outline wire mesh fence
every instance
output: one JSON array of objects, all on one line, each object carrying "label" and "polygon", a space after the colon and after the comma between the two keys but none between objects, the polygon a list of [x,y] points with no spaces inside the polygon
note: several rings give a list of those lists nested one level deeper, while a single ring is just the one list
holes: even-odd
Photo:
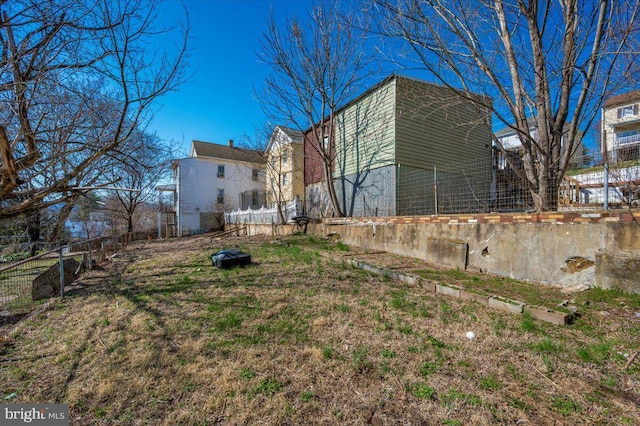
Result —
[{"label": "wire mesh fence", "polygon": [[38,255],[27,259],[0,263],[0,325],[13,322],[34,309],[39,302],[53,296],[64,294],[64,285],[74,279],[81,271],[92,268],[93,264],[103,261],[105,257],[114,254],[133,241],[152,237],[152,232],[141,232],[139,233],[130,233],[119,236],[96,238],[67,245]]},{"label": "wire mesh fence", "polygon": [[628,159],[622,158],[613,151],[604,155],[600,153],[584,157],[581,166],[567,171],[560,188],[559,198],[561,207],[585,208],[589,207],[594,208],[640,208],[640,161],[639,157]]},{"label": "wire mesh fence", "polygon": [[[524,212],[534,210],[533,199],[522,176],[523,162],[518,153],[507,153],[511,158],[507,159],[504,155],[497,155],[491,159],[462,163],[438,165],[429,170],[399,165],[397,169],[397,215],[421,215],[502,212]],[[613,154],[605,155],[598,153],[590,155],[571,157],[571,167],[566,173],[558,188],[558,209],[599,209],[629,207],[637,209],[640,205],[640,159],[628,159],[621,161],[604,161]]]}]

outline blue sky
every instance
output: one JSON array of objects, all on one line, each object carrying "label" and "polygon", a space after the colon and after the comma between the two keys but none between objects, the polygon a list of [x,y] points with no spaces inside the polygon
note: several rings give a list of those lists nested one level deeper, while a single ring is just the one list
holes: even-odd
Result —
[{"label": "blue sky", "polygon": [[[185,155],[193,139],[224,144],[230,139],[240,142],[247,135],[254,139],[257,128],[264,124],[264,118],[259,104],[254,98],[254,89],[259,89],[269,72],[268,65],[258,63],[256,52],[260,49],[261,38],[272,6],[277,17],[292,14],[304,14],[312,4],[312,0],[185,0],[184,4],[190,11],[189,17],[191,26],[190,55],[188,63],[192,78],[178,88],[176,92],[164,96],[159,100],[160,108],[148,130],[157,132],[162,139],[182,141],[181,147]],[[170,24],[184,14],[182,2],[178,0],[167,0],[158,12],[161,23]]]}]

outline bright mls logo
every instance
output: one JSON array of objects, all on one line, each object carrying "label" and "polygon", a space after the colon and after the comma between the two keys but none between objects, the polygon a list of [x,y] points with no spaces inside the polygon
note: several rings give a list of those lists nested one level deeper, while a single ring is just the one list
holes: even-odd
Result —
[{"label": "bright mls logo", "polygon": [[4,426],[23,425],[27,424],[36,425],[59,426],[69,426],[69,408],[67,404],[5,404],[0,412],[0,424]]}]

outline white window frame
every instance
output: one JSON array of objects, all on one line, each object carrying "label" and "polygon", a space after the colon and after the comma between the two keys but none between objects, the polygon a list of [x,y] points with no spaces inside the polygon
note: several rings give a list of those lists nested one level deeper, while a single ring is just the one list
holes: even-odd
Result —
[{"label": "white window frame", "polygon": [[220,164],[218,165],[217,176],[219,178],[224,178],[225,176],[225,166],[224,164]]},{"label": "white window frame", "polygon": [[634,104],[630,105],[626,105],[622,107],[618,108],[617,118],[622,118],[631,117],[637,115],[638,115],[638,104]]}]

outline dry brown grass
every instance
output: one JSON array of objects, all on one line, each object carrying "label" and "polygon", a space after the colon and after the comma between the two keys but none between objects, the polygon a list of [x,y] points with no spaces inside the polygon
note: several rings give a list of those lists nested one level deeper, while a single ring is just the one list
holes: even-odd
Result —
[{"label": "dry brown grass", "polygon": [[[640,424],[638,363],[625,370],[626,356],[637,348],[640,326],[638,298],[589,291],[576,297],[583,315],[573,326],[559,327],[429,294],[420,288],[387,280],[317,256],[316,250],[334,249],[333,243],[302,236],[280,239],[232,237],[212,243],[207,236],[168,241],[141,243],[82,279],[84,286],[31,320],[0,351],[0,375],[3,395],[18,394],[7,402],[70,403],[72,424],[352,424]],[[248,268],[222,271],[210,267],[209,255],[219,249],[236,245],[252,254],[255,264]],[[471,329],[478,337],[470,342],[464,335]]]}]

